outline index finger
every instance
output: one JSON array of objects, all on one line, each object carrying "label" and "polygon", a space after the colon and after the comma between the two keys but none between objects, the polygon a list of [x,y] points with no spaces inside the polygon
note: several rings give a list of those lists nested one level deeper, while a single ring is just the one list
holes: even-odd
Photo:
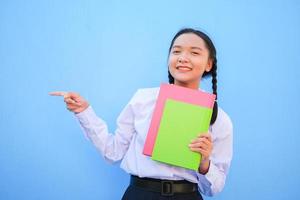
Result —
[{"label": "index finger", "polygon": [[49,92],[49,95],[54,96],[63,96],[67,95],[67,92],[61,91],[56,91],[52,92]]},{"label": "index finger", "polygon": [[208,132],[204,133],[200,133],[198,137],[206,137],[207,139],[211,139],[211,134]]}]

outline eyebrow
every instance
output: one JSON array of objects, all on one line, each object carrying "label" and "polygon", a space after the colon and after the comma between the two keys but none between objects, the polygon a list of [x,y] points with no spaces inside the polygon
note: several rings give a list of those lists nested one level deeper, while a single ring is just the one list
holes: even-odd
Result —
[{"label": "eyebrow", "polygon": [[[203,51],[203,49],[199,47],[194,46],[190,48],[193,49],[197,49],[201,51]],[[172,48],[172,49],[175,48],[182,48],[182,46],[178,45],[174,45]]]},{"label": "eyebrow", "polygon": [[203,51],[203,49],[199,47],[191,47],[191,49],[197,49],[201,51]]}]

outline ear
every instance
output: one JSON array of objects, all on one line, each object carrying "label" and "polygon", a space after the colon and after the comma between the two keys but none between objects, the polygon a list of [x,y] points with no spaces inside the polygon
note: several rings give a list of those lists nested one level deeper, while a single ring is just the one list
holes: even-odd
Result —
[{"label": "ear", "polygon": [[207,65],[205,69],[206,73],[207,72],[211,71],[213,63],[213,60],[209,58]]}]

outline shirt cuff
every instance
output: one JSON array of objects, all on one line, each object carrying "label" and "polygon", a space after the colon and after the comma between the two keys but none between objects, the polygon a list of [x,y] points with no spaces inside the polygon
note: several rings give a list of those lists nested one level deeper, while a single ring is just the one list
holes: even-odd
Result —
[{"label": "shirt cuff", "polygon": [[85,130],[87,126],[88,128],[90,123],[91,124],[93,120],[97,118],[97,116],[92,107],[91,106],[87,106],[89,107],[85,109],[85,110],[79,113],[75,113],[74,115],[77,119],[80,125],[81,130],[83,131],[84,135],[87,140],[91,140],[90,139],[88,136],[88,132]]},{"label": "shirt cuff", "polygon": [[90,121],[91,120],[95,118],[96,116],[97,118],[96,114],[91,106],[88,106],[85,110],[79,113],[77,113],[76,112],[75,117],[79,120],[80,124],[85,125],[89,123]]},{"label": "shirt cuff", "polygon": [[218,169],[211,161],[210,164],[208,171],[205,175],[201,174],[198,171],[197,174],[199,183],[198,184],[199,188],[201,192],[202,193],[207,196],[213,196],[215,193],[214,189],[215,185],[215,181],[218,177]]},{"label": "shirt cuff", "polygon": [[216,174],[218,174],[218,170],[220,170],[215,166],[217,165],[214,165],[210,160],[210,164],[208,172],[204,175],[207,180],[211,183],[214,183],[217,177]]}]

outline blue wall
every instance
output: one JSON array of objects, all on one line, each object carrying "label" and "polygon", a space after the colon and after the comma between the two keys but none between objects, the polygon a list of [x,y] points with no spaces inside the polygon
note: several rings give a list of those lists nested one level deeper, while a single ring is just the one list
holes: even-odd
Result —
[{"label": "blue wall", "polygon": [[[66,110],[62,98],[48,96],[48,92],[55,90],[77,91],[89,100],[99,116],[106,120],[112,133],[115,128],[115,121],[119,113],[137,89],[143,87],[155,87],[167,80],[166,70],[167,52],[172,37],[180,28],[189,26],[205,30],[214,41],[218,51],[218,74],[219,104],[231,117],[234,124],[234,158],[224,191],[215,197],[206,199],[250,199],[300,199],[300,193],[300,147],[299,115],[300,89],[300,2],[295,0],[254,0],[245,2],[239,1],[149,1],[49,1],[27,1],[1,0],[0,5],[0,137],[0,199],[75,199],[120,199],[128,183],[129,176],[119,168],[119,164],[111,165],[105,162],[94,147],[84,137],[74,116]],[[206,80],[201,84],[205,88],[210,89],[210,80]]]}]

